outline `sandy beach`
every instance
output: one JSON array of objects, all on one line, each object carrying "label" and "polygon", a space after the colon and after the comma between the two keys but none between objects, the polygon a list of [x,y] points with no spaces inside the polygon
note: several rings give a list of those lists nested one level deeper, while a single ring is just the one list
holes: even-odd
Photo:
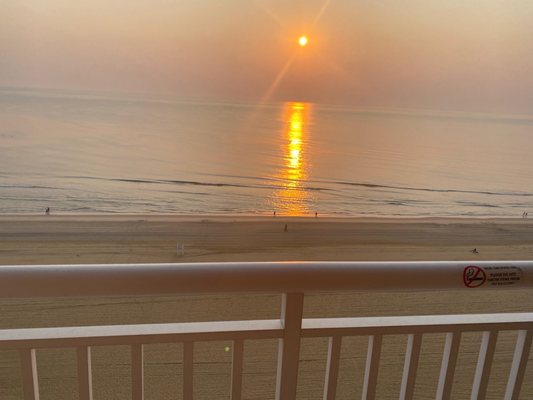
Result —
[{"label": "sandy beach", "polygon": [[[0,216],[0,264],[61,264],[228,261],[361,260],[533,260],[533,219],[411,219],[331,218],[199,216],[42,216]],[[146,298],[50,299],[0,299],[0,328],[190,321],[226,319],[275,318],[279,315],[279,295],[253,295],[231,296],[218,294],[211,296],[189,296]],[[345,293],[310,294],[306,296],[304,317],[431,314],[532,311],[533,293],[524,290],[495,292]],[[228,398],[232,355],[222,349],[229,343],[199,343],[195,348],[195,394],[198,399]],[[146,346],[146,399],[180,399],[181,345]],[[95,399],[124,399],[130,397],[128,347],[94,349],[94,371]],[[76,399],[75,351],[68,349],[39,351],[39,373],[44,399]],[[263,341],[259,343],[247,343],[245,349],[244,399],[272,398],[275,373],[276,341]],[[327,347],[325,339],[312,339],[303,342],[298,395],[301,399],[321,399]],[[345,338],[343,344],[338,399],[359,397],[366,353],[366,338]],[[385,338],[378,399],[397,398],[406,337]],[[416,399],[434,398],[444,337],[439,334],[423,342],[421,365],[417,380]],[[480,334],[464,335],[453,395],[454,399],[468,398],[476,361]],[[516,332],[500,334],[488,399],[502,398],[505,379],[509,369]],[[10,351],[0,353],[0,399],[20,398],[18,354]],[[531,398],[533,394],[533,379],[526,378],[521,398]],[[186,246],[183,257],[176,253],[176,243]],[[532,377],[533,369],[530,365],[526,376]],[[476,247],[478,254],[470,252]]]},{"label": "sandy beach", "polygon": [[[166,262],[328,260],[462,260],[533,259],[533,219],[415,219],[291,217],[172,216],[43,216],[0,216],[0,264],[105,263]],[[185,256],[179,257],[176,253],[176,243],[185,244]],[[471,254],[472,248],[477,248],[480,254]]]}]

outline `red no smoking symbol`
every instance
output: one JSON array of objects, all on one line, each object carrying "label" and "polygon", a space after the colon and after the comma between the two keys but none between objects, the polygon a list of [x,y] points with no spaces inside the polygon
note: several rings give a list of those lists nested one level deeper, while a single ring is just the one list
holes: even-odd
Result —
[{"label": "red no smoking symbol", "polygon": [[476,266],[468,266],[464,268],[463,279],[465,286],[472,288],[478,287],[484,284],[486,280],[486,274],[484,270],[480,267]]}]

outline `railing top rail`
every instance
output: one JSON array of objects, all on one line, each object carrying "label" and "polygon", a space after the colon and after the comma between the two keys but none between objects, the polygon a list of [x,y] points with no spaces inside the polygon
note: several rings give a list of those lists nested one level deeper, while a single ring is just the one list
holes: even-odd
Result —
[{"label": "railing top rail", "polygon": [[[278,319],[264,320],[220,321],[175,323],[58,327],[11,329],[0,329],[0,349],[60,347],[78,346],[115,345],[138,343],[165,343],[189,341],[214,341],[244,339],[271,339],[283,337],[283,323]],[[499,314],[476,314],[430,315],[373,317],[330,318],[302,319],[302,337],[356,336],[360,335],[389,334],[433,333],[491,331],[530,329],[533,327],[533,313],[503,313]]]},{"label": "railing top rail", "polygon": [[257,262],[141,264],[55,265],[28,265],[0,266],[0,297],[36,297],[142,295],[155,295],[199,293],[246,292],[300,292],[342,290],[455,290],[509,289],[533,287],[533,261],[430,261],[426,262]]}]

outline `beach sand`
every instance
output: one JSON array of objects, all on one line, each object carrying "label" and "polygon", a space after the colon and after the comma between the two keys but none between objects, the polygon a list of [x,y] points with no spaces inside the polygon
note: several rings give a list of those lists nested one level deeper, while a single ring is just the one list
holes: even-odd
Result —
[{"label": "beach sand", "polygon": [[[227,261],[287,261],[468,260],[533,260],[533,221],[526,219],[406,219],[195,216],[0,216],[0,264],[64,264]],[[229,319],[273,318],[279,317],[280,295],[215,295],[206,296],[127,297],[78,299],[0,299],[0,328],[218,320]],[[527,290],[475,291],[448,292],[386,293],[311,293],[306,295],[304,317],[435,314],[532,311],[533,293]],[[223,350],[232,343],[198,343],[195,347],[195,399],[229,398],[232,353]],[[181,399],[181,346],[177,344],[145,346],[146,399]],[[93,348],[93,372],[95,399],[125,399],[130,397],[129,349],[125,346]],[[244,399],[273,399],[276,364],[276,340],[247,342],[245,346]],[[43,392],[42,399],[76,399],[75,349],[38,351],[40,382]],[[321,399],[328,339],[305,339],[302,346],[298,393],[299,399]],[[337,399],[360,397],[366,353],[367,338],[356,337],[343,340]],[[398,398],[406,336],[390,336],[384,342],[377,399]],[[442,333],[424,337],[415,398],[434,399],[444,340]],[[481,334],[465,334],[463,338],[452,399],[469,398]],[[489,400],[502,398],[517,332],[500,333],[489,389]],[[1,351],[0,359],[0,399],[21,398],[18,354],[14,351]],[[529,366],[521,398],[533,398],[533,366]],[[176,254],[176,243],[185,244],[184,256]],[[476,247],[480,254],[471,253]]]}]

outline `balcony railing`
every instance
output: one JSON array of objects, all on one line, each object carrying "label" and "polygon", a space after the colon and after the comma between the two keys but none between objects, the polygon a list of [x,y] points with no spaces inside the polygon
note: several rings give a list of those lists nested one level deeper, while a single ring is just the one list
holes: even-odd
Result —
[{"label": "balcony railing", "polygon": [[464,290],[468,291],[531,288],[533,284],[533,261],[497,262],[360,262],[222,263],[173,264],[0,266],[0,297],[55,297],[132,295],[136,296],[199,293],[273,292],[283,294],[280,319],[127,325],[18,329],[0,330],[0,349],[16,349],[20,351],[24,399],[39,399],[36,348],[77,348],[79,400],[92,400],[91,346],[126,345],[131,346],[132,399],[144,398],[143,345],[157,343],[183,343],[183,399],[193,399],[193,355],[195,342],[233,340],[231,400],[242,399],[243,341],[254,339],[279,339],[276,387],[276,399],[295,399],[302,337],[329,337],[323,399],[335,400],[342,339],[348,336],[368,336],[368,348],[362,393],[362,399],[375,399],[383,336],[397,334],[407,335],[403,374],[398,397],[403,400],[413,398],[423,334],[445,332],[446,338],[435,399],[450,399],[462,333],[483,332],[471,393],[471,399],[485,399],[498,335],[501,331],[518,331],[513,358],[505,391],[505,400],[518,399],[528,360],[533,336],[533,313],[473,314],[303,319],[304,293],[315,291],[371,290]]}]

